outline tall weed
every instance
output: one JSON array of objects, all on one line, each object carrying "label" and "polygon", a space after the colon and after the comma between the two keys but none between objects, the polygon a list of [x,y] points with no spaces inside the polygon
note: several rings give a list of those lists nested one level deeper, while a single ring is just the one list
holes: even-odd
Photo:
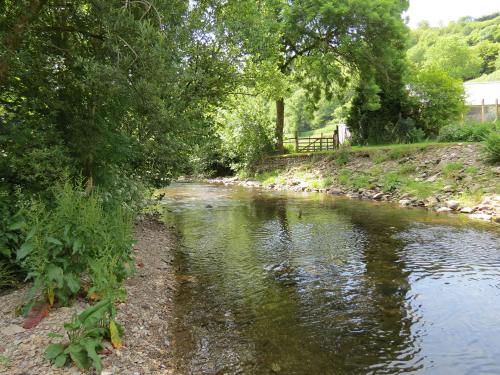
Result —
[{"label": "tall weed", "polygon": [[46,296],[51,305],[56,301],[64,305],[83,288],[95,297],[101,298],[120,290],[120,285],[131,268],[131,252],[132,238],[131,231],[132,217],[131,212],[119,206],[105,210],[100,193],[85,193],[82,183],[74,185],[64,181],[53,189],[54,198],[51,206],[36,200],[27,212],[27,221],[30,229],[24,242],[17,252],[17,260],[21,262],[28,272],[28,276],[34,279],[34,285],[30,298],[40,293]]}]

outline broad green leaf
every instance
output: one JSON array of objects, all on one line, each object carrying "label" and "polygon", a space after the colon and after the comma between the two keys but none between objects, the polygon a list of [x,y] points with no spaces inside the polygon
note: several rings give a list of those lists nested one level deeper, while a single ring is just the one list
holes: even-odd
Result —
[{"label": "broad green leaf", "polygon": [[96,349],[101,347],[100,342],[97,341],[92,339],[85,339],[81,341],[81,345],[84,347],[87,352],[88,357],[93,361],[93,364],[98,373],[102,370],[102,365],[100,356],[97,354]]},{"label": "broad green leaf", "polygon": [[47,348],[45,352],[45,357],[50,360],[54,360],[55,358],[64,352],[64,345],[60,344],[50,344]]},{"label": "broad green leaf", "polygon": [[18,230],[23,228],[24,224],[24,222],[20,221],[12,224],[7,228],[12,231]]},{"label": "broad green leaf", "polygon": [[73,243],[73,254],[80,252],[80,251],[82,248],[82,241],[80,239],[76,239]]},{"label": "broad green leaf", "polygon": [[19,249],[17,252],[16,256],[18,261],[23,259],[30,254],[33,250],[33,246],[31,243],[27,242],[25,242]]},{"label": "broad green leaf", "polygon": [[67,354],[62,353],[56,357],[53,362],[55,367],[60,368],[64,367],[64,366],[66,363],[68,358]]},{"label": "broad green leaf", "polygon": [[86,351],[81,344],[71,344],[68,348],[67,350],[71,358],[79,368],[85,369],[89,369],[90,367],[90,361]]},{"label": "broad green leaf", "polygon": [[66,275],[65,274],[64,278],[68,287],[68,289],[73,293],[77,293],[80,288],[80,282],[78,277],[74,274],[71,273]]},{"label": "broad green leaf", "polygon": [[63,270],[59,267],[53,264],[49,264],[47,268],[47,276],[48,280],[55,282],[57,284],[58,288],[63,288],[64,278]]},{"label": "broad green leaf", "polygon": [[92,306],[85,310],[79,315],[79,319],[82,323],[86,323],[86,320],[92,317],[92,315],[102,315],[104,311],[108,308],[111,303],[111,299],[105,299],[100,301],[93,306]]}]

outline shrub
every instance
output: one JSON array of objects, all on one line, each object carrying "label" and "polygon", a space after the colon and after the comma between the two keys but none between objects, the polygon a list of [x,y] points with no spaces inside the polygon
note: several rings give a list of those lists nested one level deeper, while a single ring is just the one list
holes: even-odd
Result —
[{"label": "shrub", "polygon": [[484,152],[487,160],[492,163],[500,163],[500,132],[491,132],[485,139],[485,145]]},{"label": "shrub", "polygon": [[438,141],[443,142],[481,142],[495,127],[494,123],[467,122],[462,124],[456,123],[445,126],[440,129],[438,137]]},{"label": "shrub", "polygon": [[[56,301],[65,305],[71,297],[81,290],[83,277],[89,278],[91,282],[88,291],[89,295],[93,294],[95,298],[115,297],[121,293],[121,284],[131,268],[131,247],[132,243],[131,228],[132,213],[120,206],[105,211],[102,196],[97,192],[86,194],[81,184],[74,185],[65,181],[52,190],[54,195],[53,205],[49,206],[39,201],[34,201],[26,214],[29,231],[24,242],[17,252],[17,259],[27,271],[29,277],[34,279],[34,285],[30,294],[30,300],[39,292],[46,296],[51,305]],[[29,309],[33,301],[26,307]]]},{"label": "shrub", "polygon": [[337,152],[336,155],[336,161],[337,165],[345,165],[349,162],[351,155],[350,147],[348,146],[341,146]]}]

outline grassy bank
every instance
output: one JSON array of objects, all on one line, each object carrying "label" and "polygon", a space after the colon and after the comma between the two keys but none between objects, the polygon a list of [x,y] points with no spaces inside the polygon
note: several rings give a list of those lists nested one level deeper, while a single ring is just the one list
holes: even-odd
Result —
[{"label": "grassy bank", "polygon": [[469,208],[476,207],[487,197],[497,195],[500,190],[500,166],[486,162],[482,151],[483,145],[475,143],[421,143],[417,144],[358,147],[327,152],[305,155],[289,155],[282,167],[270,168],[264,163],[254,178],[266,187],[290,189],[297,191],[339,190],[348,195],[364,195],[378,199],[399,201],[406,198],[413,205],[439,208],[447,205],[449,201],[458,202],[458,208]]}]

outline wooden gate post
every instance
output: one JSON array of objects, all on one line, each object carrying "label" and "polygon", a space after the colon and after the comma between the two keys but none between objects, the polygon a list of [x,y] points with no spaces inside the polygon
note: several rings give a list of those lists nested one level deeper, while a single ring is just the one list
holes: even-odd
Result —
[{"label": "wooden gate post", "polygon": [[321,133],[320,144],[320,151],[324,150],[323,149],[323,133]]},{"label": "wooden gate post", "polygon": [[485,110],[484,105],[485,107],[485,101],[483,97],[481,104],[481,123],[483,123],[485,119]]},{"label": "wooden gate post", "polygon": [[499,103],[499,99],[497,97],[496,102],[496,117],[495,122],[499,121],[500,113]]},{"label": "wooden gate post", "polygon": [[299,152],[299,144],[298,131],[295,131],[295,151],[298,152]]}]

